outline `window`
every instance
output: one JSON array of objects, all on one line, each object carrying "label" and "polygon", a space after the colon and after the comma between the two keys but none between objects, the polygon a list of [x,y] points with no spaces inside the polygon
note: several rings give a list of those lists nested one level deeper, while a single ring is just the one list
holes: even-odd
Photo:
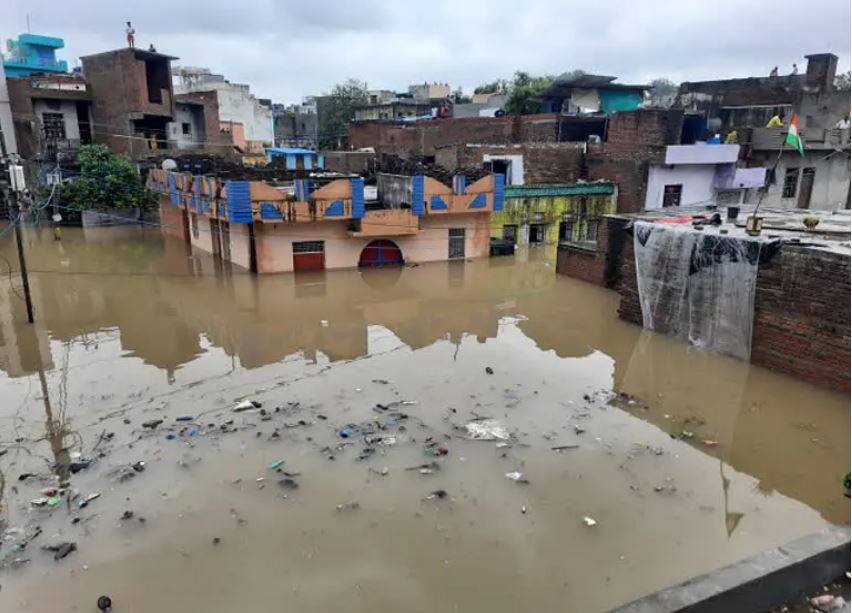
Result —
[{"label": "window", "polygon": [[586,234],[585,239],[588,241],[596,241],[597,239],[599,219],[589,219],[586,223]]},{"label": "window", "polygon": [[518,225],[503,225],[503,239],[508,240],[515,242],[516,240]]},{"label": "window", "polygon": [[66,140],[66,135],[64,115],[61,113],[50,113],[44,112],[42,116],[45,138],[49,139],[62,140]]},{"label": "window", "polygon": [[451,228],[448,230],[449,240],[449,249],[448,256],[450,259],[463,258],[465,257],[465,228]]},{"label": "window", "polygon": [[799,175],[799,168],[786,168],[782,192],[782,198],[794,198],[797,191]]},{"label": "window", "polygon": [[559,224],[559,241],[568,240],[573,240],[573,232],[574,220],[566,216]]},{"label": "window", "polygon": [[191,133],[191,124],[187,122],[182,122],[181,124],[182,134],[185,135],[190,135]]},{"label": "window", "polygon": [[324,241],[309,241],[295,242],[292,243],[293,253],[320,253],[324,252]]},{"label": "window", "polygon": [[675,207],[680,206],[682,191],[682,185],[666,185],[664,187],[662,207]]}]

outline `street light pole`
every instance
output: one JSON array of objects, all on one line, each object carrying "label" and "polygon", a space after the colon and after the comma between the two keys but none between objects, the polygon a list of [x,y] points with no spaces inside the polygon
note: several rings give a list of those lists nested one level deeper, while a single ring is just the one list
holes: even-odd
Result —
[{"label": "street light pole", "polygon": [[13,190],[11,193],[12,207],[15,217],[13,221],[18,253],[20,272],[22,278],[28,321],[30,324],[34,323],[34,316],[27,268],[23,240],[20,225],[20,219],[21,215],[17,199],[17,192]]}]

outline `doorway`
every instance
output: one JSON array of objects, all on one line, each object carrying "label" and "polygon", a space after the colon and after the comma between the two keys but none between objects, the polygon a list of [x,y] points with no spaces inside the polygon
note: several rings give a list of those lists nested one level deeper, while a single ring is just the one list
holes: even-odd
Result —
[{"label": "doorway", "polygon": [[448,251],[448,259],[463,259],[465,256],[465,228],[450,228],[448,231],[449,242]]},{"label": "doorway", "polygon": [[325,268],[324,261],[324,241],[295,241],[292,243],[293,257],[293,268],[294,272],[317,270],[322,270]]},{"label": "doorway", "polygon": [[546,239],[547,224],[529,224],[529,245],[543,244]]},{"label": "doorway", "polygon": [[811,167],[803,168],[802,172],[797,204],[797,208],[802,209],[809,209],[815,176],[815,168]]},{"label": "doorway", "polygon": [[359,267],[375,267],[400,265],[404,264],[403,256],[400,248],[392,241],[384,239],[379,239],[371,242],[364,247],[361,253],[359,261]]}]

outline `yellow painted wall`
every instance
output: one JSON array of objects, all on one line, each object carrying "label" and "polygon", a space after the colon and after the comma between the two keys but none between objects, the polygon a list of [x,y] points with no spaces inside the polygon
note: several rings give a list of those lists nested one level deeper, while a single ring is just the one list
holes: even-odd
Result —
[{"label": "yellow painted wall", "polygon": [[547,223],[546,242],[554,242],[558,241],[559,224],[566,213],[576,217],[574,225],[574,235],[571,239],[576,240],[585,235],[585,223],[580,220],[583,199],[586,203],[585,212],[587,217],[598,217],[615,211],[614,197],[610,195],[598,195],[578,196],[542,196],[519,198],[506,198],[504,211],[492,213],[491,220],[491,237],[503,238],[503,225],[518,225]]}]

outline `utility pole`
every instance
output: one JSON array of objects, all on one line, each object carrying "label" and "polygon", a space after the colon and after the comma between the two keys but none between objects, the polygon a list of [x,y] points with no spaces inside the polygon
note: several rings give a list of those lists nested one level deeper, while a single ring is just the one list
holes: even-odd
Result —
[{"label": "utility pole", "polygon": [[11,182],[11,190],[10,194],[11,200],[10,214],[15,216],[11,221],[14,226],[20,270],[23,284],[28,320],[29,323],[34,323],[33,309],[22,235],[20,228],[20,219],[21,215],[18,200],[18,193],[24,189],[24,178],[23,167],[12,162],[8,165]]}]

